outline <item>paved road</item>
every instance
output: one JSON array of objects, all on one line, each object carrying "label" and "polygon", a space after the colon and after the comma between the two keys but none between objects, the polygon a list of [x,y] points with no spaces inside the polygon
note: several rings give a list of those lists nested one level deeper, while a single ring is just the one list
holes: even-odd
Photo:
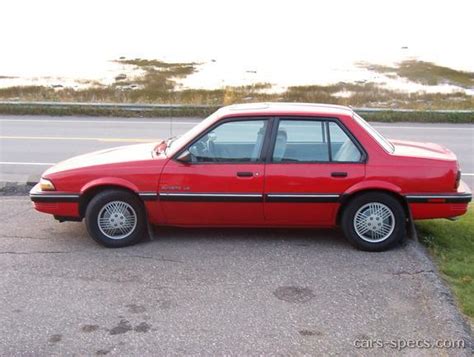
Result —
[{"label": "paved road", "polygon": [[[125,119],[70,117],[65,118],[38,116],[0,116],[0,181],[15,181],[19,182],[36,181],[49,164],[57,162],[72,156],[104,148],[129,144],[146,140],[153,140],[181,134],[197,123],[200,119],[187,118],[159,119]],[[474,188],[474,125],[464,124],[415,124],[399,123],[391,124],[382,123],[373,125],[389,138],[394,138],[419,141],[429,141],[439,143],[452,149],[458,156],[462,170],[466,174],[463,178],[470,186]]]},{"label": "paved road", "polygon": [[[462,323],[448,293],[433,270],[433,266],[417,243],[412,242],[385,253],[367,253],[352,249],[338,232],[301,230],[210,230],[161,229],[156,231],[154,240],[124,249],[106,249],[95,244],[88,236],[82,223],[57,223],[50,217],[33,211],[26,197],[3,197],[0,203],[0,355],[220,355],[226,354],[239,355],[393,355],[396,351],[391,346],[359,349],[354,346],[379,341],[397,344],[408,340],[459,344],[460,339],[467,348],[471,338]],[[471,356],[471,349],[404,348],[407,356]]]}]

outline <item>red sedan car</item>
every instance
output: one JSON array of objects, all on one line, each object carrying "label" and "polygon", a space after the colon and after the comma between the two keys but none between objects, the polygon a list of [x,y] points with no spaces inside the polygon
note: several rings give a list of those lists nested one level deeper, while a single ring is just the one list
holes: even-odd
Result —
[{"label": "red sedan car", "polygon": [[407,225],[413,219],[449,218],[464,215],[472,198],[470,190],[460,179],[461,175],[456,157],[451,151],[437,144],[387,140],[350,108],[330,105],[294,104],[274,104],[231,105],[219,110],[182,136],[155,143],[118,147],[80,156],[62,162],[47,170],[40,181],[29,193],[37,211],[53,214],[58,221],[79,221],[85,218],[88,231],[94,240],[108,247],[120,247],[136,243],[146,234],[147,224],[176,226],[267,227],[341,227],[349,241],[360,249],[377,251],[389,248],[405,237]]}]

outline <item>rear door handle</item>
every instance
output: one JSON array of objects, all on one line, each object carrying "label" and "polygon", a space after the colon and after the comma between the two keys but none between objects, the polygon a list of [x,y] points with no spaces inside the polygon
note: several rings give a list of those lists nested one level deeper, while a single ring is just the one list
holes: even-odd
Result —
[{"label": "rear door handle", "polygon": [[348,176],[347,172],[332,172],[331,175],[333,177],[346,177]]},{"label": "rear door handle", "polygon": [[240,177],[252,177],[253,175],[253,173],[251,172],[237,172],[237,176]]}]

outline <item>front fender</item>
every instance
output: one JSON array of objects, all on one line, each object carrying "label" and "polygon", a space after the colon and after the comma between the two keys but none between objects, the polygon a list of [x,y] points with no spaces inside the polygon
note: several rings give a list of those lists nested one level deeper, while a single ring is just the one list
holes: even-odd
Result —
[{"label": "front fender", "polygon": [[96,179],[89,182],[82,187],[80,193],[81,195],[90,189],[101,186],[117,186],[125,188],[137,193],[139,192],[138,187],[134,184],[127,180],[121,178],[113,177],[102,177],[97,179]]}]

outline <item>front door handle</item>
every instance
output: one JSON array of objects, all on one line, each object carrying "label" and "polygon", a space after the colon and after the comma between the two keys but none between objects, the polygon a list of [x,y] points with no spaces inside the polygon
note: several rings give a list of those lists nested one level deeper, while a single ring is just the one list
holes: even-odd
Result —
[{"label": "front door handle", "polygon": [[333,177],[346,177],[348,176],[347,172],[332,172],[331,175]]},{"label": "front door handle", "polygon": [[253,173],[251,172],[237,172],[237,176],[240,177],[252,177],[253,175]]}]

